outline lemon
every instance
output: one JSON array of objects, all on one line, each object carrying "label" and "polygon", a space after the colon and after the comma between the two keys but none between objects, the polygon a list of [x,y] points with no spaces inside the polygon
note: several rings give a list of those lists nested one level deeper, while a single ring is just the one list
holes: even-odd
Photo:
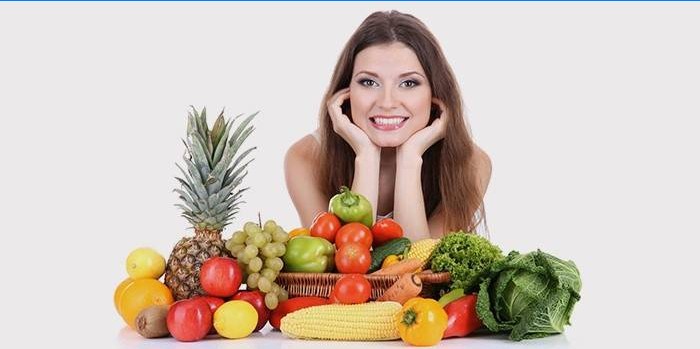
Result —
[{"label": "lemon", "polygon": [[233,339],[244,338],[251,334],[257,325],[258,319],[258,314],[254,307],[246,301],[240,300],[227,301],[215,311],[213,325],[218,334],[226,338]]},{"label": "lemon", "polygon": [[153,279],[158,279],[165,272],[165,258],[152,248],[147,248],[138,248],[132,251],[128,256],[126,260],[126,267],[128,275],[134,280],[146,278]]}]

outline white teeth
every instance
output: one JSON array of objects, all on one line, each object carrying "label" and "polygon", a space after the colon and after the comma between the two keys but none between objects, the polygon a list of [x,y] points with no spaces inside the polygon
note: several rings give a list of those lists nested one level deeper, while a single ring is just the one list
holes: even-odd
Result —
[{"label": "white teeth", "polygon": [[400,124],[403,120],[404,122],[404,118],[374,118],[374,122],[377,124],[382,125],[395,125]]}]

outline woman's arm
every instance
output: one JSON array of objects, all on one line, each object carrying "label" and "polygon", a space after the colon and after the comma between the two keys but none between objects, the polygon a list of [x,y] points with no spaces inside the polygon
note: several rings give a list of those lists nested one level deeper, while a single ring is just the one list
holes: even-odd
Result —
[{"label": "woman's arm", "polygon": [[[446,120],[449,114],[444,103],[436,98],[431,100],[440,107],[440,116],[434,120],[430,125],[412,135],[406,142],[397,148],[396,155],[396,178],[394,194],[394,218],[402,227],[406,236],[413,240],[429,237],[435,235],[433,231],[443,220],[442,215],[437,213],[431,223],[427,220],[424,204],[421,179],[422,156],[429,147],[445,136]],[[443,235],[439,232],[438,236]]]},{"label": "woman's arm", "polygon": [[313,136],[307,135],[290,147],[285,156],[284,164],[286,185],[291,199],[297,211],[301,226],[309,228],[313,219],[319,211],[326,211],[328,206],[328,200],[322,192],[318,184],[317,171],[315,170],[318,166],[317,149],[318,145]]},{"label": "woman's arm", "polygon": [[344,101],[350,99],[350,87],[338,91],[328,100],[327,105],[328,110],[333,126],[334,132],[341,136],[350,146],[356,154],[355,159],[353,182],[351,186],[351,191],[361,194],[366,197],[371,204],[372,209],[373,219],[376,215],[378,196],[378,186],[381,152],[381,148],[372,142],[364,131],[350,121],[352,120],[347,115],[343,114],[341,106]]},{"label": "woman's arm", "polygon": [[379,186],[380,159],[381,157],[378,151],[368,151],[365,153],[361,153],[356,155],[355,159],[354,174],[352,186],[352,192],[359,193],[366,197],[370,203],[372,208],[372,215],[373,221],[376,216],[377,210]]},{"label": "woman's arm", "polygon": [[403,229],[405,236],[412,240],[416,240],[430,237],[431,233],[428,221],[424,207],[424,200],[422,192],[421,175],[422,161],[422,157],[414,154],[405,154],[399,150],[397,152],[396,167],[396,179],[394,193],[394,219],[400,224]]}]

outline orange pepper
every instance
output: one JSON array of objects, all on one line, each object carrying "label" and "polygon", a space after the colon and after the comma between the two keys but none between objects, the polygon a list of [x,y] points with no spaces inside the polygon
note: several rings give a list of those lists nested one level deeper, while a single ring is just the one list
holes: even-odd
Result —
[{"label": "orange pepper", "polygon": [[407,301],[404,305],[401,311],[397,313],[395,320],[401,337],[403,341],[409,344],[417,346],[432,346],[440,342],[447,327],[448,318],[447,314],[440,304],[436,300],[418,297],[414,297]]},{"label": "orange pepper", "polygon": [[289,239],[290,239],[297,236],[310,236],[310,232],[309,229],[301,227],[299,228],[298,228],[291,230],[288,234]]}]

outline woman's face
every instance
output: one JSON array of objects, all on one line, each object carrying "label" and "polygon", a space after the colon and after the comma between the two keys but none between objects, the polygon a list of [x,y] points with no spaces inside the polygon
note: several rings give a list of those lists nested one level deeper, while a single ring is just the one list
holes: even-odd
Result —
[{"label": "woman's face", "polygon": [[432,93],[425,73],[414,51],[403,43],[395,42],[390,44],[371,46],[362,50],[356,55],[350,87],[350,108],[353,122],[366,133],[372,142],[381,147],[396,147],[402,144],[417,131],[426,127],[429,120]]}]

